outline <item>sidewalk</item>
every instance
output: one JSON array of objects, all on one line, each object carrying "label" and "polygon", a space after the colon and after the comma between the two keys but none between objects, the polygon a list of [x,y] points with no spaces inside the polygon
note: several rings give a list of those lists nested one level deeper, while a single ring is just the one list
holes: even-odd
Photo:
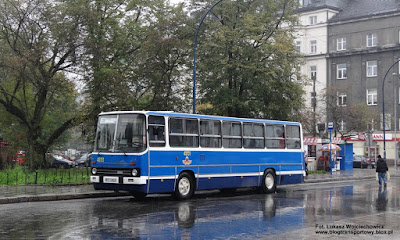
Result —
[{"label": "sidewalk", "polygon": [[[307,183],[313,183],[324,182],[337,181],[352,180],[375,179],[376,177],[376,169],[362,169],[356,168],[352,170],[344,170],[336,171],[331,174],[328,172],[325,174],[314,174],[306,176],[304,182]],[[390,176],[393,177],[400,177],[400,168],[396,169],[392,167],[390,168],[389,166]]]},{"label": "sidewalk", "polygon": [[[130,194],[126,192],[121,192],[119,193],[111,191],[94,190],[93,186],[89,184],[85,185],[57,186],[30,185],[18,186],[0,186],[0,204],[40,201],[47,201],[66,200],[75,199],[122,196],[129,196]],[[344,170],[333,172],[333,174],[328,173],[324,174],[314,174],[306,176],[304,180],[304,184],[311,183],[330,182],[337,181],[352,180],[375,179],[375,169],[356,169],[352,170]],[[390,168],[391,177],[400,177],[400,169]]]}]

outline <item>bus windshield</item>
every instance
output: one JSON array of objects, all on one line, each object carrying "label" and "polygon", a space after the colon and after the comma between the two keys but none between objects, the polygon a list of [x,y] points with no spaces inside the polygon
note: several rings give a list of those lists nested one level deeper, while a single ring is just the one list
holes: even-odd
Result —
[{"label": "bus windshield", "polygon": [[122,114],[120,115],[104,115],[99,117],[98,125],[97,129],[96,138],[95,151],[110,152],[114,152],[135,153],[144,151],[146,148],[146,137],[145,116],[142,114]]}]

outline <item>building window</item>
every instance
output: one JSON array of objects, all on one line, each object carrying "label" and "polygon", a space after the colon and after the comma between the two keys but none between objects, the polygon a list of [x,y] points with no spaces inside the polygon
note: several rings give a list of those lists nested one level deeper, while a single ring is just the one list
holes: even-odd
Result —
[{"label": "building window", "polygon": [[346,123],[342,120],[338,123],[339,127],[339,131],[346,131]]},{"label": "building window", "polygon": [[338,38],[337,41],[337,51],[341,51],[346,50],[346,38]]},{"label": "building window", "polygon": [[337,105],[340,106],[346,106],[347,100],[347,95],[343,93],[338,93],[338,100]]},{"label": "building window", "polygon": [[[385,114],[385,130],[391,130],[391,114]],[[382,131],[383,129],[383,113],[381,116],[381,123],[380,125]]]},{"label": "building window", "polygon": [[377,44],[377,39],[376,34],[367,34],[367,47],[375,47]]},{"label": "building window", "polygon": [[311,40],[310,42],[311,50],[310,48],[310,53],[316,53],[317,51],[317,41],[315,40]]},{"label": "building window", "polygon": [[367,89],[367,105],[377,105],[377,89]]},{"label": "building window", "polygon": [[317,24],[317,16],[310,16],[309,19],[309,23],[310,25],[314,25]]},{"label": "building window", "polygon": [[317,79],[316,78],[317,71],[317,67],[315,66],[310,66],[310,78],[313,80]]},{"label": "building window", "polygon": [[301,51],[301,41],[296,41],[296,51],[300,53]]},{"label": "building window", "polygon": [[347,77],[347,68],[346,64],[337,64],[337,79],[346,79]]},{"label": "building window", "polygon": [[[399,105],[400,103],[400,94],[399,95]],[[399,89],[398,93],[400,93],[400,89],[399,87],[398,91]],[[399,124],[399,126],[400,126],[400,125]]]},{"label": "building window", "polygon": [[400,30],[399,33],[399,41],[398,41],[400,44]]},{"label": "building window", "polygon": [[367,61],[367,77],[376,77],[377,75],[377,61]]}]

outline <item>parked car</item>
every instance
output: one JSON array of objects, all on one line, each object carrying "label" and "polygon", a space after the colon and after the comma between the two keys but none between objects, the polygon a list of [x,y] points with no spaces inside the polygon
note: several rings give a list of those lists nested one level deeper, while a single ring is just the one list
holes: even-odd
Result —
[{"label": "parked car", "polygon": [[374,168],[375,166],[375,161],[372,160],[372,161],[368,158],[364,156],[360,155],[354,155],[353,158],[353,168]]},{"label": "parked car", "polygon": [[375,168],[376,164],[375,160],[372,158],[370,158],[366,157],[366,161],[368,164],[368,166],[366,167],[371,168]]},{"label": "parked car", "polygon": [[77,167],[86,167],[90,166],[90,155],[92,154],[84,153],[82,156],[74,161],[74,166]]},{"label": "parked car", "polygon": [[74,166],[74,164],[72,160],[71,159],[61,155],[54,154],[50,154],[48,155],[49,159],[50,160],[48,160],[51,166],[51,167],[60,168],[70,168]]}]

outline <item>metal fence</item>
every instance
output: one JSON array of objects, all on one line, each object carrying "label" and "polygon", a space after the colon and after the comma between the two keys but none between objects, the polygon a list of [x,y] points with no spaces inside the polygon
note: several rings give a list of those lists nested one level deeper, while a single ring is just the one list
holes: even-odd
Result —
[{"label": "metal fence", "polygon": [[34,171],[31,171],[26,168],[20,167],[15,167],[6,169],[0,171],[0,185],[19,185],[42,184],[47,184],[51,185],[54,184],[84,184],[89,183],[90,177],[90,167],[80,168],[70,168],[64,169],[60,168],[48,169],[42,169]]}]

